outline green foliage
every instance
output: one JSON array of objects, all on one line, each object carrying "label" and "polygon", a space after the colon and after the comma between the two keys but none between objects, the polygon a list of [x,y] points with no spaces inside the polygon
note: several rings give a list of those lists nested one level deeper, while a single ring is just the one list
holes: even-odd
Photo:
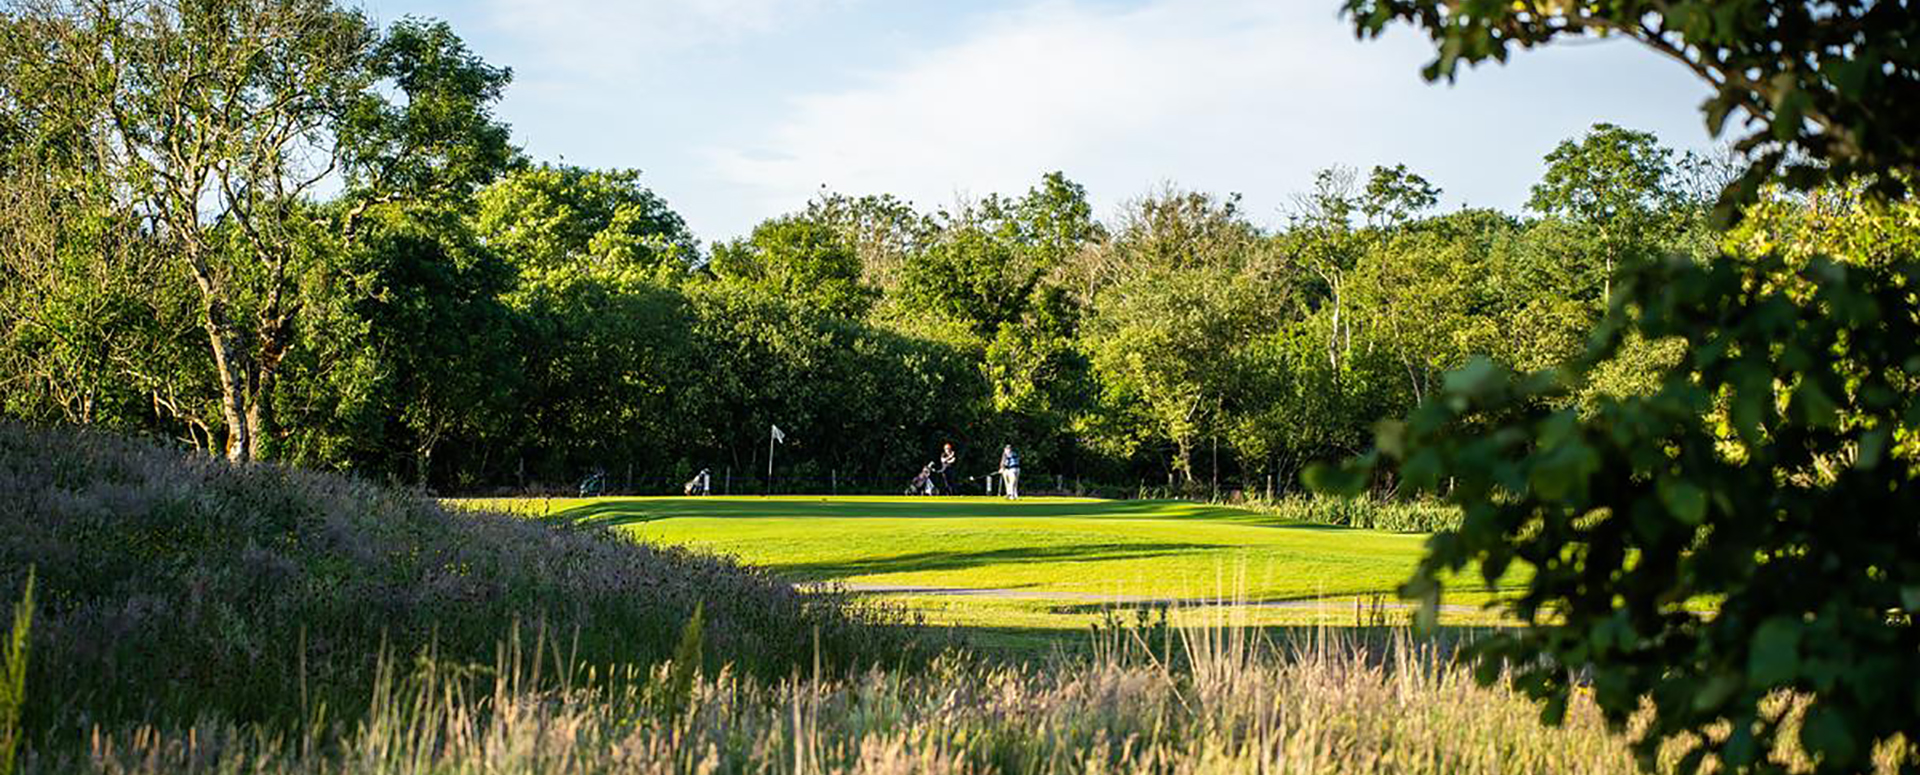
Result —
[{"label": "green foliage", "polygon": [[[1485,665],[1515,665],[1517,685],[1557,706],[1573,691],[1566,668],[1590,669],[1600,708],[1621,725],[1651,696],[1659,708],[1638,748],[1649,761],[1662,740],[1732,721],[1733,735],[1710,740],[1706,748],[1735,769],[1759,768],[1783,720],[1762,710],[1763,701],[1781,690],[1799,693],[1832,735],[1810,721],[1800,739],[1824,771],[1856,772],[1877,743],[1917,729],[1909,694],[1887,688],[1920,682],[1912,656],[1920,641],[1910,622],[1920,573],[1913,507],[1920,465],[1908,443],[1920,420],[1920,323],[1912,312],[1913,267],[1876,268],[1817,260],[1798,270],[1771,259],[1649,263],[1622,274],[1622,297],[1638,299],[1575,369],[1514,380],[1485,360],[1450,375],[1442,396],[1380,432],[1377,463],[1394,465],[1409,488],[1446,494],[1466,512],[1460,531],[1437,536],[1405,594],[1434,601],[1440,576],[1478,563],[1490,581],[1515,562],[1533,571],[1510,608],[1532,627],[1496,635],[1468,650]],[[1630,330],[1646,340],[1681,339],[1686,355],[1662,372],[1654,393],[1599,400],[1587,416],[1553,406],[1573,377],[1617,348]],[[1717,601],[1716,615],[1702,619],[1686,607],[1700,597]],[[1336,488],[1341,477],[1324,472],[1322,484]]]},{"label": "green foliage", "polygon": [[1093,220],[1085,189],[1056,172],[1043,177],[1041,183],[1019,198],[989,197],[942,219],[941,228],[922,251],[908,259],[903,268],[901,294],[917,314],[939,313],[967,323],[981,336],[991,336],[1003,325],[1019,324],[1045,278],[1101,236],[1100,226]]},{"label": "green foliage", "polygon": [[1461,512],[1457,507],[1434,501],[1407,501],[1379,500],[1363,497],[1318,496],[1292,496],[1269,502],[1256,502],[1249,505],[1253,510],[1291,521],[1403,533],[1432,533],[1460,528]]},{"label": "green foliage", "polygon": [[757,226],[748,238],[716,245],[707,268],[722,281],[752,285],[759,294],[805,302],[829,313],[855,318],[863,316],[871,306],[876,294],[862,282],[862,267],[854,245],[830,225],[796,216],[770,220]]},{"label": "green foliage", "polygon": [[16,604],[14,616],[4,656],[4,675],[0,675],[0,775],[12,775],[16,770],[16,760],[22,739],[21,717],[24,709],[28,706],[27,677],[34,607],[35,567],[29,565],[20,599]]},{"label": "green foliage", "polygon": [[1661,146],[1654,135],[1603,123],[1595,125],[1579,141],[1565,140],[1546,156],[1547,169],[1542,181],[1534,185],[1527,207],[1544,214],[1563,217],[1608,231],[1609,236],[1628,241],[1644,241],[1658,215],[1673,210],[1676,193],[1672,188],[1672,151]]},{"label": "green foliage", "polygon": [[[525,164],[492,112],[511,74],[478,58],[444,23],[407,18],[382,30],[328,0],[224,0],[187,9],[269,29],[311,21],[334,36],[273,50],[276,57],[339,56],[338,72],[309,84],[318,102],[302,104],[346,186],[335,196],[264,197],[264,182],[224,212],[156,231],[145,224],[206,194],[159,191],[130,213],[117,193],[166,182],[157,169],[135,180],[101,157],[97,102],[110,94],[146,101],[143,116],[225,120],[197,103],[166,107],[166,90],[133,78],[105,90],[75,87],[81,63],[41,52],[141,46],[135,59],[157,76],[178,72],[191,45],[224,52],[233,41],[167,13],[120,27],[24,5],[7,17],[27,32],[0,43],[0,86],[47,110],[12,118],[0,178],[0,405],[8,417],[105,426],[177,438],[194,446],[412,482],[442,491],[552,490],[599,471],[614,491],[669,492],[700,468],[750,489],[765,470],[760,431],[773,421],[798,432],[780,456],[784,487],[890,492],[949,440],[969,454],[1013,442],[1025,452],[1031,481],[1081,486],[1285,490],[1306,461],[1363,450],[1375,420],[1404,413],[1433,392],[1441,374],[1479,353],[1519,368],[1543,368],[1577,352],[1603,309],[1610,263],[1621,256],[1705,247],[1697,196],[1674,196],[1672,155],[1643,135],[1603,126],[1556,152],[1545,188],[1560,198],[1615,195],[1632,176],[1593,178],[1612,158],[1666,187],[1632,200],[1635,229],[1556,205],[1538,222],[1478,209],[1433,215],[1440,188],[1402,165],[1320,171],[1282,228],[1256,228],[1237,198],[1164,187],[1098,221],[1084,187],[1055,171],[1024,190],[930,212],[891,196],[829,193],[704,252],[679,216],[633,171]],[[1647,371],[1626,355],[1595,392],[1643,390]],[[217,299],[187,270],[204,259]],[[1786,213],[1822,206],[1787,200]],[[1900,245],[1898,224],[1878,236]]]},{"label": "green foliage", "polygon": [[491,66],[472,53],[445,22],[406,18],[394,23],[369,53],[367,65],[370,76],[390,85],[405,99],[401,105],[374,91],[360,95],[345,108],[338,126],[346,160],[349,195],[358,207],[401,201],[465,206],[476,189],[492,181],[516,159],[508,127],[493,120],[491,105],[500,99],[511,80],[511,71]]},{"label": "green foliage", "polygon": [[660,197],[640,184],[639,170],[594,171],[576,167],[543,164],[511,173],[476,194],[475,228],[489,247],[502,253],[529,280],[597,271],[663,279],[685,274],[697,258],[697,245],[682,220]]},{"label": "green foliage", "polygon": [[692,614],[683,628],[669,666],[665,689],[665,709],[669,715],[678,715],[691,705],[693,690],[702,670],[703,659],[704,600],[695,603]]},{"label": "green foliage", "polygon": [[1390,168],[1377,166],[1372,169],[1360,203],[1360,211],[1366,216],[1369,226],[1383,226],[1401,223],[1410,217],[1431,209],[1437,204],[1440,190],[1420,175],[1410,172],[1404,164],[1397,164]]},{"label": "green foliage", "polygon": [[[1441,575],[1478,563],[1489,585],[1516,563],[1532,571],[1508,607],[1530,625],[1471,647],[1485,681],[1510,668],[1517,687],[1546,702],[1543,719],[1560,722],[1579,675],[1590,676],[1595,701],[1617,728],[1652,704],[1635,749],[1649,767],[1663,742],[1687,737],[1704,741],[1680,766],[1690,772],[1709,756],[1731,772],[1781,770],[1770,754],[1794,730],[1814,772],[1863,772],[1876,748],[1896,751],[1906,772],[1920,719],[1907,687],[1920,682],[1913,617],[1920,577],[1914,437],[1920,428],[1920,328],[1912,297],[1920,272],[1911,248],[1911,204],[1885,202],[1906,192],[1920,158],[1912,16],[1895,5],[1853,2],[1459,3],[1353,0],[1346,5],[1362,34],[1376,34],[1397,18],[1423,25],[1441,47],[1429,77],[1564,35],[1620,33],[1685,62],[1715,87],[1706,122],[1716,134],[1731,110],[1744,109],[1761,128],[1738,144],[1754,161],[1723,196],[1722,205],[1757,204],[1726,242],[1729,255],[1635,260],[1621,273],[1608,317],[1585,355],[1565,366],[1520,377],[1484,358],[1448,375],[1443,392],[1402,421],[1381,425],[1375,450],[1344,468],[1310,471],[1318,488],[1353,492],[1387,470],[1415,491],[1443,493],[1465,510],[1460,530],[1437,535],[1405,595],[1437,602]],[[1651,139],[1604,130],[1556,153],[1568,164],[1536,192],[1536,204],[1598,225],[1641,209],[1660,176]],[[1810,195],[1790,205],[1761,193],[1790,150],[1802,155],[1781,177]],[[1805,712],[1791,724],[1777,704],[1786,696]],[[1710,618],[1687,610],[1698,599],[1716,603]]]},{"label": "green foliage", "polygon": [[1216,431],[1239,365],[1238,348],[1271,329],[1269,290],[1258,283],[1219,270],[1199,269],[1150,274],[1108,289],[1097,298],[1097,314],[1087,322],[1087,340],[1094,371],[1104,389],[1101,401],[1118,422],[1131,426],[1130,443],[1172,445],[1170,468],[1184,482],[1194,481],[1194,451],[1202,435]]}]

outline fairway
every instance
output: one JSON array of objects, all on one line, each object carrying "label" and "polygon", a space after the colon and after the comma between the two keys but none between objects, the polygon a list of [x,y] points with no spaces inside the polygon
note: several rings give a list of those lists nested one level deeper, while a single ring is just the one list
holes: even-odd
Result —
[{"label": "fairway", "polygon": [[[697,547],[764,567],[795,583],[832,583],[908,604],[939,622],[982,626],[1081,627],[1106,607],[1164,600],[1190,608],[1227,602],[1261,622],[1355,622],[1355,601],[1399,612],[1393,590],[1409,576],[1422,551],[1425,536],[1366,531],[1280,520],[1240,509],[1180,501],[1118,501],[1072,498],[1031,498],[1015,502],[986,498],[792,497],[628,498],[466,501],[462,503],[613,525],[649,542]],[[1477,584],[1462,584],[1447,597],[1449,619],[1468,617],[1490,595]]]}]

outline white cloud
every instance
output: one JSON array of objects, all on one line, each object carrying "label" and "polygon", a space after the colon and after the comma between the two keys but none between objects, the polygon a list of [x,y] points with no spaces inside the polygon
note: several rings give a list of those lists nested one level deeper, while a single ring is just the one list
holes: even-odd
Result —
[{"label": "white cloud", "polygon": [[[714,172],[740,194],[734,210],[764,215],[794,209],[821,186],[852,193],[890,191],[928,206],[948,203],[955,195],[1024,190],[1044,171],[1059,169],[1088,185],[1104,208],[1168,178],[1201,190],[1246,192],[1253,208],[1269,211],[1307,183],[1312,169],[1334,163],[1361,165],[1405,161],[1461,198],[1480,204],[1506,204],[1523,194],[1542,152],[1595,119],[1623,119],[1592,84],[1634,77],[1606,64],[1633,54],[1619,49],[1598,59],[1589,51],[1535,55],[1526,75],[1482,67],[1453,88],[1424,84],[1417,72],[1432,50],[1409,34],[1361,44],[1328,3],[1261,0],[1153,0],[1124,11],[1076,0],[1046,0],[1020,10],[992,15],[945,46],[909,55],[904,62],[841,88],[792,97],[777,119],[754,141],[705,149]],[[1686,117],[1694,105],[1688,101],[1641,114]],[[1650,95],[1630,88],[1614,103],[1650,103]]]},{"label": "white cloud", "polygon": [[1064,168],[1071,175],[1139,178],[1125,183],[1133,194],[1158,177],[1209,173],[1228,149],[1244,163],[1263,157],[1262,149],[1305,140],[1317,114],[1362,108],[1363,96],[1390,79],[1411,80],[1401,63],[1339,55],[1354,44],[1318,4],[1163,0],[1117,14],[1066,0],[1058,0],[993,17],[961,43],[922,54],[889,72],[874,73],[853,89],[796,97],[786,118],[755,147],[710,149],[711,158],[725,177],[760,192],[775,210],[791,206],[823,184],[844,191],[891,191],[910,195],[926,204],[946,201],[956,188],[977,192],[1023,189],[1045,170]]}]

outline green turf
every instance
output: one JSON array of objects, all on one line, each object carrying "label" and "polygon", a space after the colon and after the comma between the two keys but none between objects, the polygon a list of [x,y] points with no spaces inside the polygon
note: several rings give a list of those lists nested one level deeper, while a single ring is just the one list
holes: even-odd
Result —
[{"label": "green turf", "polygon": [[[1238,509],[1179,501],[1120,501],[1038,497],[1014,502],[991,498],[795,497],[545,499],[474,501],[468,504],[619,525],[648,541],[700,547],[768,568],[794,582],[840,582],[858,589],[885,588],[888,596],[925,612],[936,621],[976,627],[1081,627],[1102,615],[1102,609],[1140,599],[1173,599],[1196,604],[1227,598],[1258,622],[1352,621],[1354,600],[1389,599],[1420,557],[1425,536],[1355,530],[1279,520]],[[1489,597],[1477,584],[1463,584],[1445,602],[1475,606]],[[984,594],[955,594],[961,589],[998,591]]]}]

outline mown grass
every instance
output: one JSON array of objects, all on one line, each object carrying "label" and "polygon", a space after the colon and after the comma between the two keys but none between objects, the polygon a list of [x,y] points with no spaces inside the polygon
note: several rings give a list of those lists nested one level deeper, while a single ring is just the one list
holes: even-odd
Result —
[{"label": "mown grass", "polygon": [[[1425,535],[1335,527],[1248,509],[1180,501],[1121,501],[1069,498],[1034,498],[1013,502],[990,498],[798,497],[537,499],[470,501],[465,505],[617,526],[640,539],[719,552],[794,582],[832,582],[884,593],[887,599],[911,605],[937,623],[1001,631],[1025,629],[1083,631],[1105,603],[1237,601],[1258,622],[1273,624],[1353,623],[1352,607],[1382,600],[1397,604],[1396,592],[1423,553]],[[1456,624],[1490,624],[1499,618],[1477,609],[1497,595],[1472,577],[1449,589],[1445,619]],[[980,594],[953,594],[957,590],[995,590]]]}]

